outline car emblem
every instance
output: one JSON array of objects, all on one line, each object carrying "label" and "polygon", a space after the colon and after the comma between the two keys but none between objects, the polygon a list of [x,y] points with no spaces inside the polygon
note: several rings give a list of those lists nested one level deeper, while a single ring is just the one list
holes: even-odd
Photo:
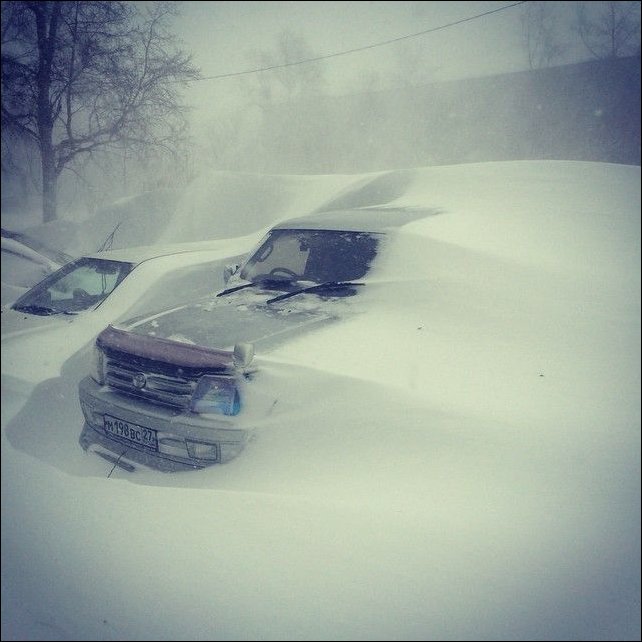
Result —
[{"label": "car emblem", "polygon": [[145,374],[141,373],[136,373],[132,378],[132,382],[135,388],[139,389],[139,390],[145,387],[146,383],[146,378]]}]

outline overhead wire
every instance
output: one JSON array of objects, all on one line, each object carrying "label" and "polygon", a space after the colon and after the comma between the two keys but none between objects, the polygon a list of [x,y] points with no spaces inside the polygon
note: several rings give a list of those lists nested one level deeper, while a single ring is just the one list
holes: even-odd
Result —
[{"label": "overhead wire", "polygon": [[276,65],[236,72],[201,77],[194,80],[209,80],[220,79],[263,72],[286,67],[310,63],[363,51],[391,44],[405,40],[459,25],[474,20],[509,9],[525,3],[529,0],[523,0],[514,3],[442,25],[411,34],[409,34],[392,39],[360,47],[318,56],[297,61],[283,63]]}]

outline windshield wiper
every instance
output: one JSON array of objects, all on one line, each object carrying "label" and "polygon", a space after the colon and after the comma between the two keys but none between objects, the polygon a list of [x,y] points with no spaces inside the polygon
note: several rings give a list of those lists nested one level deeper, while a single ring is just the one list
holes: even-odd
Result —
[{"label": "windshield wiper", "polygon": [[244,284],[227,289],[220,292],[216,294],[216,297],[220,297],[240,290],[251,286],[255,285],[255,283],[251,282]]},{"label": "windshield wiper", "polygon": [[32,305],[23,305],[25,306],[15,307],[13,308],[17,311],[22,312],[43,316],[48,316],[62,313],[61,311],[44,306]]},{"label": "windshield wiper", "polygon": [[317,290],[325,290],[342,289],[348,287],[365,285],[365,282],[341,281],[327,281],[322,283],[302,288],[276,296],[266,301],[267,304],[269,304],[283,300],[292,297],[301,293],[305,293]]},{"label": "windshield wiper", "polygon": [[264,278],[256,281],[254,281],[230,288],[218,293],[216,296],[219,297],[253,286],[258,287],[276,287],[287,284],[288,285],[292,284],[295,280],[285,279]]}]

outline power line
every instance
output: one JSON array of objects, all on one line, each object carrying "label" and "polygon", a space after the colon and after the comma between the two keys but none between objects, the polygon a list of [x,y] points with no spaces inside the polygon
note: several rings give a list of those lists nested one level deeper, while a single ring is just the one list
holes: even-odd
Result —
[{"label": "power line", "polygon": [[350,54],[387,45],[441,30],[484,17],[525,3],[528,0],[523,0],[515,3],[479,14],[419,32],[399,37],[389,40],[361,47],[302,60],[243,71],[198,78],[197,80],[209,80],[226,78],[256,73],[292,66],[309,63],[331,58]]}]

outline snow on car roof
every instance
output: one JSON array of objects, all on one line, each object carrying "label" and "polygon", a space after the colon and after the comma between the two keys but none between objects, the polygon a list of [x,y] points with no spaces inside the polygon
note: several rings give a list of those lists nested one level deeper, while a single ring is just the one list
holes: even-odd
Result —
[{"label": "snow on car roof", "polygon": [[224,239],[185,243],[131,247],[86,254],[84,256],[90,258],[97,258],[138,264],[150,259],[166,256],[187,254],[198,252],[210,252],[225,257],[235,252],[242,253],[247,250],[248,237],[239,237],[234,239]]},{"label": "snow on car roof", "polygon": [[7,251],[11,253],[25,258],[42,265],[51,270],[56,270],[62,265],[56,262],[47,256],[22,243],[21,241],[3,235],[0,241],[2,251]]},{"label": "snow on car roof", "polygon": [[[437,214],[439,211],[423,208],[362,208],[350,210],[335,210],[315,213],[282,221],[274,225],[271,229],[319,229],[380,233],[384,233],[421,218]],[[176,255],[203,251],[220,252],[221,257],[235,254],[244,254],[263,234],[260,232],[232,239],[222,239],[164,245],[154,245],[124,248],[86,254],[87,258],[99,258],[138,264],[144,261],[163,256]]]},{"label": "snow on car roof", "polygon": [[437,210],[422,208],[407,208],[381,207],[379,208],[364,208],[349,210],[335,210],[315,213],[308,215],[282,221],[272,229],[319,229],[384,233],[393,229],[398,228],[415,220],[438,214]]}]

